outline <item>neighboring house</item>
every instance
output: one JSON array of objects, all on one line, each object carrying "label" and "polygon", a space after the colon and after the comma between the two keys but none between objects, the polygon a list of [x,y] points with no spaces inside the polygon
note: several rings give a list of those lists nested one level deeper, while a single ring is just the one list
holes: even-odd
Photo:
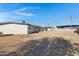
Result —
[{"label": "neighboring house", "polygon": [[51,31],[55,28],[49,27],[44,27],[45,29],[45,31]]},{"label": "neighboring house", "polygon": [[11,22],[8,22],[4,23],[0,23],[0,33],[7,34],[27,34],[35,32],[38,32],[38,29],[34,26],[30,24],[21,23]]},{"label": "neighboring house", "polygon": [[78,29],[79,27],[79,25],[63,25],[59,26],[55,26],[59,29]]}]

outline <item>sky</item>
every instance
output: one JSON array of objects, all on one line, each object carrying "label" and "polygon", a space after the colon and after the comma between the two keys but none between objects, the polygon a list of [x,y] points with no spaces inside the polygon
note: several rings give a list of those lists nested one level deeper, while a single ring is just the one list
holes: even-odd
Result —
[{"label": "sky", "polygon": [[[28,23],[36,25],[47,26],[55,26],[60,25],[75,24],[79,24],[79,4],[75,3],[0,3],[0,22],[7,22],[11,21],[18,22],[22,22],[23,20],[27,21],[25,22]],[[72,22],[70,19],[71,15],[72,17]]]}]

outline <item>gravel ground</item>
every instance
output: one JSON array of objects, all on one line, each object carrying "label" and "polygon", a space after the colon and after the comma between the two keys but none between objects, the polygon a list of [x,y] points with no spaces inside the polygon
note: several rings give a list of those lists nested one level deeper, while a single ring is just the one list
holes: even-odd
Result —
[{"label": "gravel ground", "polygon": [[[20,47],[24,48],[22,47],[24,44],[28,45],[28,42],[30,43],[29,46],[31,43],[30,42],[32,42],[34,40],[38,42],[39,41],[40,43],[40,41],[45,39],[43,38],[52,38],[52,40],[55,40],[53,38],[57,37],[58,39],[59,37],[63,38],[62,41],[63,39],[71,42],[69,43],[70,45],[74,44],[76,45],[71,46],[72,48],[71,48],[68,46],[70,49],[71,50],[73,47],[78,46],[79,40],[79,35],[75,33],[72,31],[60,31],[55,30],[51,31],[46,31],[32,34],[26,35],[14,35],[4,36],[0,36],[0,55],[4,55],[2,54],[6,55],[10,55],[11,52],[12,52],[11,56],[12,54],[13,56],[13,51],[17,51],[18,50],[19,51],[18,49],[20,49]],[[19,55],[37,55],[37,53],[39,52],[37,51],[35,54],[31,53],[33,54],[29,54],[32,52],[28,53],[30,52],[26,53],[28,54],[24,53],[26,54],[22,53],[24,52],[24,49],[21,53],[23,54],[19,54],[20,53],[18,52],[17,52],[18,54]],[[44,52],[41,54],[40,52],[38,55],[49,55],[53,55],[53,54],[47,53],[45,52],[48,50],[44,51],[40,49],[38,50],[40,51]],[[55,53],[56,56],[57,54],[59,55],[61,55],[63,54],[58,51],[57,53]],[[50,42],[51,39],[47,39],[47,42]],[[42,47],[46,48],[47,48],[47,46],[49,46],[48,44],[46,47],[43,47],[47,44],[43,44],[45,45]],[[75,56],[77,54],[78,56],[78,52],[76,53],[75,51]],[[32,51],[32,49],[28,50],[31,51]],[[54,49],[54,51],[52,50],[54,53],[55,51]],[[50,50],[49,48],[50,52],[52,51]],[[39,45],[41,44],[36,44]],[[56,47],[52,48],[53,49]],[[34,42],[33,44],[35,44]],[[33,48],[35,48],[34,46]],[[37,48],[39,48],[38,46]],[[73,51],[72,53],[74,53]],[[65,53],[64,55],[66,55]],[[61,49],[60,50],[61,52]],[[59,54],[58,53],[59,53],[61,54]]]}]

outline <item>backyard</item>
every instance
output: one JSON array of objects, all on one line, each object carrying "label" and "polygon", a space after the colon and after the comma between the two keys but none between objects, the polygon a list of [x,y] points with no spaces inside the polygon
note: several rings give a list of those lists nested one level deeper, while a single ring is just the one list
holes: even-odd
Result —
[{"label": "backyard", "polygon": [[8,35],[0,36],[0,55],[26,55],[24,56],[33,55],[39,55],[37,56],[43,55],[41,56],[46,55],[79,55],[79,50],[78,52],[79,48],[79,35],[75,33],[72,31],[62,31],[54,30],[52,31],[45,31],[37,33],[26,35]]}]

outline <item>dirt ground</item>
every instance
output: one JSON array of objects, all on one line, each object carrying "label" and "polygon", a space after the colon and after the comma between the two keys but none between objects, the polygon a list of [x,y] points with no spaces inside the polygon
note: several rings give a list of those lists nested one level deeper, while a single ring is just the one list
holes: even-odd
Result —
[{"label": "dirt ground", "polygon": [[22,42],[26,42],[30,40],[36,40],[44,38],[58,37],[62,37],[69,40],[73,43],[79,43],[79,35],[75,33],[72,31],[62,31],[55,30],[51,31],[45,31],[37,33],[35,33],[27,35],[14,35],[4,36],[0,36],[0,53],[10,52],[11,51],[15,51],[16,49],[20,47]]}]

